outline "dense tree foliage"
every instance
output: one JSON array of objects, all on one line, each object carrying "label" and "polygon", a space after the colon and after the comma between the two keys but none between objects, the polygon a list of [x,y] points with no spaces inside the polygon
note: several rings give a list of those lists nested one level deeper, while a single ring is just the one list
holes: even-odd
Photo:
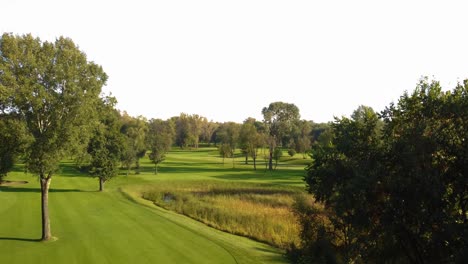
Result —
[{"label": "dense tree foliage", "polygon": [[[219,147],[220,154],[223,158],[223,164],[224,162],[224,158],[229,157],[234,158],[234,154],[237,147],[239,141],[240,131],[241,126],[234,122],[228,122],[220,125],[216,134],[218,142],[221,144]],[[233,159],[233,167],[234,165],[234,161]]]},{"label": "dense tree foliage", "polygon": [[9,97],[7,106],[3,106],[7,112],[17,114],[25,121],[27,130],[32,137],[32,141],[25,157],[28,169],[39,176],[41,188],[42,222],[42,240],[50,240],[51,236],[48,206],[48,192],[52,176],[57,169],[61,159],[73,149],[88,144],[90,120],[95,118],[95,107],[98,101],[102,86],[106,83],[107,77],[100,66],[88,61],[85,54],[79,50],[72,40],[61,37],[54,42],[44,42],[30,35],[16,36],[9,34],[3,34],[0,43],[0,87]]},{"label": "dense tree foliage", "polygon": [[262,135],[258,132],[257,127],[260,125],[256,123],[261,123],[257,121],[253,118],[249,118],[245,120],[240,129],[239,137],[239,141],[242,151],[245,156],[245,164],[248,164],[248,158],[251,157],[253,161],[253,166],[256,171],[256,162],[258,153],[258,149],[263,145],[263,139]]},{"label": "dense tree foliage", "polygon": [[148,125],[147,120],[143,116],[133,117],[129,116],[125,111],[121,117],[122,121],[122,126],[121,131],[126,137],[126,146],[122,156],[122,163],[127,171],[127,176],[128,176],[133,165],[135,165],[135,173],[138,174],[140,173],[140,159],[144,157],[147,151],[146,146],[146,136],[148,129]]},{"label": "dense tree foliage", "polygon": [[201,137],[205,138],[213,134],[214,127],[212,124],[211,126],[206,123],[207,122],[206,118],[200,116],[195,114],[193,115],[189,115],[185,113],[181,113],[179,117],[172,118],[175,120],[176,132],[176,137],[175,141],[176,145],[182,148],[197,148]]},{"label": "dense tree foliage", "polygon": [[115,98],[109,97],[105,97],[97,107],[99,119],[95,126],[93,127],[92,136],[88,145],[87,151],[90,157],[89,171],[91,176],[99,178],[99,191],[103,191],[104,185],[107,181],[118,175],[120,159],[125,149],[125,136],[120,131],[122,125],[119,112],[114,109],[116,102]]},{"label": "dense tree foliage", "polygon": [[[332,123],[330,136],[323,137],[321,143],[314,146],[312,156],[313,162],[307,169],[306,179],[308,191],[326,206],[320,213],[302,206],[298,215],[302,215],[303,236],[303,241],[302,256],[296,259],[334,263],[461,263],[467,261],[468,213],[468,184],[466,174],[468,166],[467,138],[468,112],[468,81],[458,85],[452,92],[443,92],[438,82],[429,82],[424,78],[412,94],[405,93],[396,105],[392,104],[379,116],[371,108],[360,106],[350,118],[339,118]],[[328,248],[317,254],[317,248]]]},{"label": "dense tree foliage", "polygon": [[311,136],[313,123],[311,121],[303,120],[298,120],[295,125],[292,133],[291,134],[289,149],[295,151],[293,152],[301,153],[304,159],[306,158],[308,152],[311,148],[312,140]]},{"label": "dense tree foliage", "polygon": [[17,158],[22,152],[23,154],[26,146],[27,146],[28,138],[28,134],[24,123],[18,115],[14,115],[5,113],[1,113],[0,116],[0,184],[6,176],[8,172],[12,169]]},{"label": "dense tree foliage", "polygon": [[269,154],[269,162],[268,166],[269,170],[273,170],[273,159],[274,151],[277,146],[281,146],[284,140],[282,139],[288,138],[294,126],[300,117],[299,111],[298,107],[293,104],[286,103],[282,102],[272,102],[269,106],[262,109],[262,114],[264,118],[264,122],[266,130],[268,136]]},{"label": "dense tree foliage", "polygon": [[158,165],[164,161],[166,153],[170,150],[172,145],[173,139],[175,135],[175,130],[173,122],[170,120],[164,121],[160,119],[151,119],[149,122],[149,129],[147,137],[147,141],[148,147],[150,151],[148,155],[149,158],[155,166],[155,174],[159,173],[158,172]]}]

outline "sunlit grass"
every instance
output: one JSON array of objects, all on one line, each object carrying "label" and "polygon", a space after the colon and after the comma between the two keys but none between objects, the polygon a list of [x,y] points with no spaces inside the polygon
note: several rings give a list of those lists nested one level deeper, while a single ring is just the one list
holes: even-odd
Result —
[{"label": "sunlit grass", "polygon": [[291,210],[295,197],[303,194],[296,189],[286,188],[272,185],[248,183],[216,181],[178,181],[176,182],[165,182],[165,184],[152,186],[142,193],[143,198],[153,201],[156,205],[188,216],[215,228],[232,233],[248,237],[274,245],[281,248],[286,248],[292,244],[299,244],[299,227],[296,219]]}]

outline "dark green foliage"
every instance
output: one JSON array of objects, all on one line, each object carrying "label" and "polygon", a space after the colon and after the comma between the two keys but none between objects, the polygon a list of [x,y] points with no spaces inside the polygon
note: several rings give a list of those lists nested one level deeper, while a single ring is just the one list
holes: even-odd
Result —
[{"label": "dark green foliage", "polygon": [[193,115],[189,115],[182,112],[179,117],[174,118],[176,127],[176,137],[175,141],[176,145],[182,148],[198,148],[200,137],[204,135],[206,137],[210,136],[214,131],[214,127],[212,125],[211,127],[206,124],[207,120],[205,118],[195,114]]},{"label": "dark green foliage", "polygon": [[289,138],[291,133],[293,129],[300,117],[299,110],[296,105],[282,102],[272,102],[269,106],[262,109],[262,114],[264,118],[264,122],[266,131],[268,137],[267,141],[269,146],[269,162],[268,166],[269,170],[273,170],[273,159],[274,151],[277,146],[281,146],[285,139]]},{"label": "dark green foliage", "polygon": [[387,227],[389,239],[393,239],[396,245],[404,251],[407,259],[414,263],[433,262],[455,262],[467,257],[463,252],[468,246],[468,179],[467,175],[468,157],[468,81],[460,84],[451,92],[442,92],[439,83],[422,80],[418,87],[411,95],[404,94],[397,105],[392,105],[382,113],[386,126],[384,130],[387,141],[387,161],[384,180],[390,191],[386,200],[386,210],[382,221]]},{"label": "dark green foliage", "polygon": [[16,158],[22,153],[23,153],[28,142],[28,137],[25,125],[17,116],[5,114],[1,114],[0,117],[0,183],[6,177],[8,172],[13,168]]},{"label": "dark green foliage", "polygon": [[298,120],[293,128],[293,130],[290,135],[290,139],[289,148],[295,150],[295,152],[302,154],[304,159],[306,158],[306,153],[310,151],[312,142],[311,137],[311,133],[313,125],[313,122],[304,120]]},{"label": "dark green foliage", "polygon": [[294,204],[293,211],[296,216],[301,227],[300,235],[301,243],[300,248],[293,244],[287,251],[288,258],[294,263],[316,263],[331,264],[338,263],[337,255],[333,243],[332,230],[328,219],[327,212],[322,209],[315,206],[302,197],[301,196],[297,196]]},{"label": "dark green foliage", "polygon": [[147,137],[147,143],[151,153],[148,154],[149,158],[155,166],[155,175],[158,171],[158,165],[164,161],[166,152],[170,150],[172,145],[173,139],[175,134],[175,130],[173,122],[171,120],[165,121],[158,119],[152,119],[149,123],[149,129]]},{"label": "dark green foliage", "polygon": [[148,126],[147,122],[145,118],[141,116],[137,117],[133,117],[129,116],[125,111],[121,117],[122,123],[121,131],[125,136],[125,146],[124,151],[122,156],[121,156],[123,164],[127,170],[127,177],[133,165],[135,165],[135,173],[139,175],[140,165],[139,160],[145,156],[147,150],[146,139],[146,135],[148,130]]},{"label": "dark green foliage", "polygon": [[273,159],[275,162],[275,170],[281,157],[283,156],[283,152],[281,148],[277,147],[277,149],[276,147],[273,153]]},{"label": "dark green foliage", "polygon": [[[466,175],[468,164],[467,138],[468,116],[468,82],[459,85],[451,92],[442,92],[438,83],[423,80],[412,94],[404,94],[396,105],[392,105],[383,111],[380,119],[369,107],[359,107],[350,118],[337,119],[332,125],[330,137],[315,146],[312,153],[313,162],[307,169],[306,179],[308,191],[326,206],[329,234],[338,261],[361,263],[450,263],[466,261],[466,254],[468,231],[468,181]],[[310,235],[308,242],[317,243],[317,231]],[[304,254],[311,257],[315,253],[304,250]],[[314,213],[307,217],[313,222]]]},{"label": "dark green foliage", "polygon": [[[239,139],[241,127],[239,124],[232,122],[228,122],[220,125],[216,134],[217,138],[217,141],[221,143],[221,145],[219,148],[220,154],[223,158],[223,165],[224,163],[224,158],[229,157],[234,158],[234,154],[236,149],[239,142]],[[233,161],[233,167],[234,165],[234,159]]]},{"label": "dark green foliage", "polygon": [[254,163],[254,168],[256,171],[256,162],[257,158],[258,150],[263,144],[263,139],[262,134],[259,133],[256,125],[257,121],[253,118],[247,118],[244,122],[240,130],[240,135],[239,139],[241,148],[245,156],[245,163],[248,164],[248,158],[251,157]]},{"label": "dark green foliage", "polygon": [[103,99],[97,110],[99,113],[99,120],[93,130],[93,135],[88,145],[87,151],[90,156],[89,172],[91,176],[99,178],[99,190],[102,191],[104,183],[111,179],[118,174],[120,160],[125,148],[125,137],[120,131],[122,125],[118,111],[114,109],[115,99],[111,97],[108,97]]}]

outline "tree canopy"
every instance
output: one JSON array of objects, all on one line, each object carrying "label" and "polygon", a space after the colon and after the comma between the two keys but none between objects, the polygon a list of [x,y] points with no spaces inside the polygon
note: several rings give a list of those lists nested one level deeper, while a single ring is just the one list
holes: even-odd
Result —
[{"label": "tree canopy", "polygon": [[468,164],[467,140],[468,110],[468,81],[461,83],[451,92],[443,92],[438,82],[423,79],[412,93],[405,93],[396,104],[392,104],[379,115],[370,108],[361,106],[348,118],[337,118],[331,126],[331,137],[314,146],[312,154],[313,162],[307,169],[306,183],[308,191],[324,204],[328,222],[318,221],[320,212],[309,212],[308,221],[303,221],[303,231],[310,230],[312,225],[322,225],[322,235],[308,235],[304,243],[304,256],[314,261],[326,259],[331,255],[318,255],[312,251],[326,244],[328,249],[333,249],[334,262],[377,263],[461,263],[468,259],[466,254],[468,230],[468,195],[466,171]]},{"label": "tree canopy", "polygon": [[288,136],[292,130],[296,122],[300,119],[300,115],[299,110],[297,106],[293,104],[281,102],[272,102],[269,106],[262,109],[262,114],[264,118],[265,127],[269,136],[268,142],[270,154],[269,155],[269,169],[272,170],[273,168],[273,158],[274,150],[277,146],[282,144],[286,136]]},{"label": "tree canopy", "polygon": [[42,219],[43,225],[42,240],[49,240],[51,236],[48,212],[48,191],[52,175],[57,170],[60,160],[73,149],[86,145],[90,135],[89,130],[90,119],[95,118],[95,107],[98,101],[102,86],[106,83],[107,76],[99,65],[88,61],[85,54],[75,45],[71,39],[60,37],[53,42],[43,41],[30,35],[17,36],[10,34],[3,34],[0,41],[0,89],[3,93],[1,100],[5,102],[2,107],[5,112],[18,114],[26,124],[27,131],[33,137],[25,158],[29,170],[39,176],[42,190]]}]

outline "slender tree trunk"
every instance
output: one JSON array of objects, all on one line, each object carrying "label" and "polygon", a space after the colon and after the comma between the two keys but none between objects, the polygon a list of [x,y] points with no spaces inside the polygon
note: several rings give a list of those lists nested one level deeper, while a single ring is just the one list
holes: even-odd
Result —
[{"label": "slender tree trunk", "polygon": [[155,168],[155,173],[157,176],[158,172],[158,166],[156,163]]},{"label": "slender tree trunk", "polygon": [[135,172],[135,174],[140,174],[140,167],[139,158],[137,158],[135,165],[136,165]]},{"label": "slender tree trunk", "polygon": [[256,165],[256,157],[254,156],[253,158],[254,170],[257,170]]},{"label": "slender tree trunk", "polygon": [[248,153],[245,153],[245,163],[247,166],[248,162]]},{"label": "slender tree trunk", "polygon": [[268,168],[270,171],[273,170],[273,151],[274,149],[272,144],[270,144],[269,151],[269,155]]},{"label": "slender tree trunk", "polygon": [[99,178],[99,191],[102,192],[104,187],[104,179],[103,178]]},{"label": "slender tree trunk", "polygon": [[40,180],[41,188],[41,209],[42,215],[41,213],[42,219],[42,235],[41,240],[43,241],[47,241],[51,239],[52,238],[51,233],[48,202],[48,193],[51,180],[51,175],[47,176],[49,177],[45,177],[41,176]]}]

